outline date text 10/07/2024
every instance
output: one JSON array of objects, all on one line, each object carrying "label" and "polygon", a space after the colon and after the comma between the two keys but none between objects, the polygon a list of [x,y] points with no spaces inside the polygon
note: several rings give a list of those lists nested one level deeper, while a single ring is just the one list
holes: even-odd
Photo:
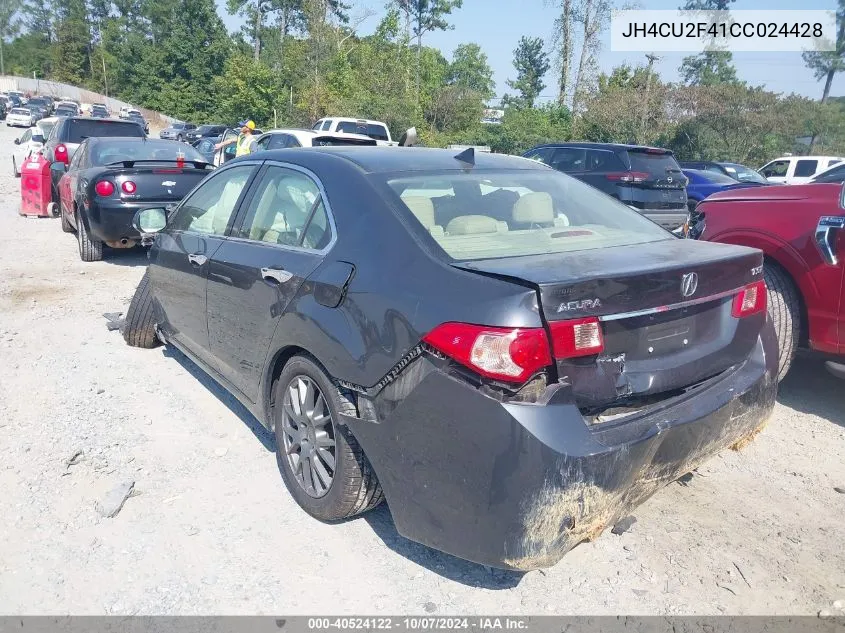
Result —
[{"label": "date text 10/07/2024", "polygon": [[307,626],[309,630],[318,631],[341,630],[387,630],[410,631],[425,630],[436,631],[459,630],[481,631],[492,630],[524,630],[528,628],[528,618],[496,617],[374,617],[360,617],[324,618],[309,618]]}]

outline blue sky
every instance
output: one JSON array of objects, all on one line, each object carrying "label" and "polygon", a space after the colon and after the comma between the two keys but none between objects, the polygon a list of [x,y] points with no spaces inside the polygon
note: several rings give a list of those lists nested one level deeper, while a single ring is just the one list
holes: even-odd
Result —
[{"label": "blue sky", "polygon": [[[549,48],[557,11],[547,0],[464,0],[462,8],[453,13],[450,20],[455,28],[449,31],[427,34],[423,44],[439,48],[448,59],[460,43],[475,42],[486,52],[496,80],[498,97],[507,91],[505,81],[516,76],[512,64],[512,53],[522,35],[542,37]],[[764,85],[769,90],[785,93],[795,92],[813,98],[820,98],[823,86],[804,65],[800,53],[734,53],[734,61],[740,78],[753,85]],[[622,63],[637,65],[645,62],[645,53],[615,53],[610,51],[609,35],[606,33],[599,65],[606,71]],[[795,0],[736,0],[732,9],[799,9]],[[679,80],[677,69],[686,53],[662,53],[662,59],[654,65],[665,81]],[[384,12],[384,2],[380,0],[353,0],[358,10],[367,6],[378,13],[360,27],[359,32],[364,35],[373,31]],[[637,9],[677,9],[683,0],[640,0]],[[835,0],[802,0],[800,9],[835,9]],[[227,15],[224,0],[217,0],[220,13],[231,31],[240,28],[240,19]],[[542,96],[555,99],[557,92],[555,73],[552,69],[546,79],[547,86]],[[835,78],[831,92],[831,96],[845,96],[845,72]]]}]

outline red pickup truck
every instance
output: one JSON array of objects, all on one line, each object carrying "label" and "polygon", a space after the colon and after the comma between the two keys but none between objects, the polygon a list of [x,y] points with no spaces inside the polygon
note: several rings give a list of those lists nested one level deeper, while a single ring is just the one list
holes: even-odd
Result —
[{"label": "red pickup truck", "polygon": [[765,255],[764,274],[769,293],[769,308],[780,343],[779,379],[786,375],[799,344],[819,353],[831,373],[845,379],[845,187],[841,184],[817,184],[761,187],[726,191],[707,197],[689,215],[684,231],[688,238],[742,245],[761,249]]}]

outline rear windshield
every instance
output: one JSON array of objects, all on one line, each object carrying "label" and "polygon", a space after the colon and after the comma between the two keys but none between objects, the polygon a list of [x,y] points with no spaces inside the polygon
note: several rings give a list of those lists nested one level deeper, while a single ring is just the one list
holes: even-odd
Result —
[{"label": "rear windshield", "polygon": [[97,143],[92,154],[92,165],[102,165],[131,160],[151,160],[176,161],[180,152],[186,161],[201,161],[205,162],[205,158],[192,147],[176,141],[123,139]]},{"label": "rear windshield", "polygon": [[335,136],[318,136],[313,137],[312,144],[314,146],[344,146],[348,145],[367,146],[377,145],[375,139],[369,138],[343,138]]},{"label": "rear windshield", "polygon": [[108,121],[84,119],[71,119],[66,121],[64,128],[61,141],[71,143],[81,143],[85,138],[94,137],[145,137],[144,132],[137,123],[114,121]]},{"label": "rear windshield", "polygon": [[11,110],[11,114],[29,116],[31,113],[28,109],[22,108],[14,108]]},{"label": "rear windshield", "polygon": [[173,123],[170,127],[173,129],[183,129],[185,128],[185,124],[183,123]]},{"label": "rear windshield", "polygon": [[200,125],[196,130],[197,133],[202,135],[212,133],[221,126],[205,125]]},{"label": "rear windshield", "polygon": [[388,190],[395,195],[407,217],[432,238],[448,258],[461,261],[578,251],[675,239],[670,234],[628,207],[581,181],[552,170],[501,171],[416,173],[412,176],[375,175],[376,180],[383,178]]},{"label": "rear windshield", "polygon": [[341,132],[363,134],[377,140],[387,141],[389,138],[387,130],[383,125],[359,122],[342,121],[338,123],[337,131]]},{"label": "rear windshield", "polygon": [[645,172],[658,177],[663,177],[669,172],[679,172],[680,168],[673,155],[668,153],[656,153],[641,151],[629,151],[628,152],[632,171],[636,171]]},{"label": "rear windshield", "polygon": [[737,180],[729,176],[719,172],[712,171],[690,170],[710,182],[722,184],[736,184]]},{"label": "rear windshield", "polygon": [[757,171],[740,164],[726,163],[722,165],[728,172],[732,176],[737,180],[741,182],[751,182],[768,184],[768,181]]}]

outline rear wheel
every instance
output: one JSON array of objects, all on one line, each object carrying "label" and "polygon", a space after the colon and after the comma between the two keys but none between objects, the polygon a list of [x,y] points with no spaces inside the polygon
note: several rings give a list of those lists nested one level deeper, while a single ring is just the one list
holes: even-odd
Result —
[{"label": "rear wheel", "polygon": [[155,330],[152,294],[149,284],[148,272],[145,272],[133,296],[125,317],[122,334],[127,344],[131,346],[150,349],[157,346],[159,342]]},{"label": "rear wheel", "polygon": [[326,521],[346,519],[376,507],[384,498],[377,478],[369,462],[348,427],[340,423],[339,413],[356,414],[355,405],[334,383],[314,361],[304,356],[295,356],[285,365],[274,388],[273,416],[275,428],[278,464],[286,487],[300,506],[315,518]]},{"label": "rear wheel", "polygon": [[768,292],[768,311],[773,323],[777,335],[779,355],[778,381],[782,380],[788,372],[794,358],[799,343],[801,327],[801,314],[799,294],[793,282],[787,273],[775,263],[767,261],[764,270],[764,277]]},{"label": "rear wheel", "polygon": [[92,239],[81,216],[77,214],[77,233],[80,257],[82,261],[88,262],[99,261],[103,260],[103,243],[96,240]]}]

